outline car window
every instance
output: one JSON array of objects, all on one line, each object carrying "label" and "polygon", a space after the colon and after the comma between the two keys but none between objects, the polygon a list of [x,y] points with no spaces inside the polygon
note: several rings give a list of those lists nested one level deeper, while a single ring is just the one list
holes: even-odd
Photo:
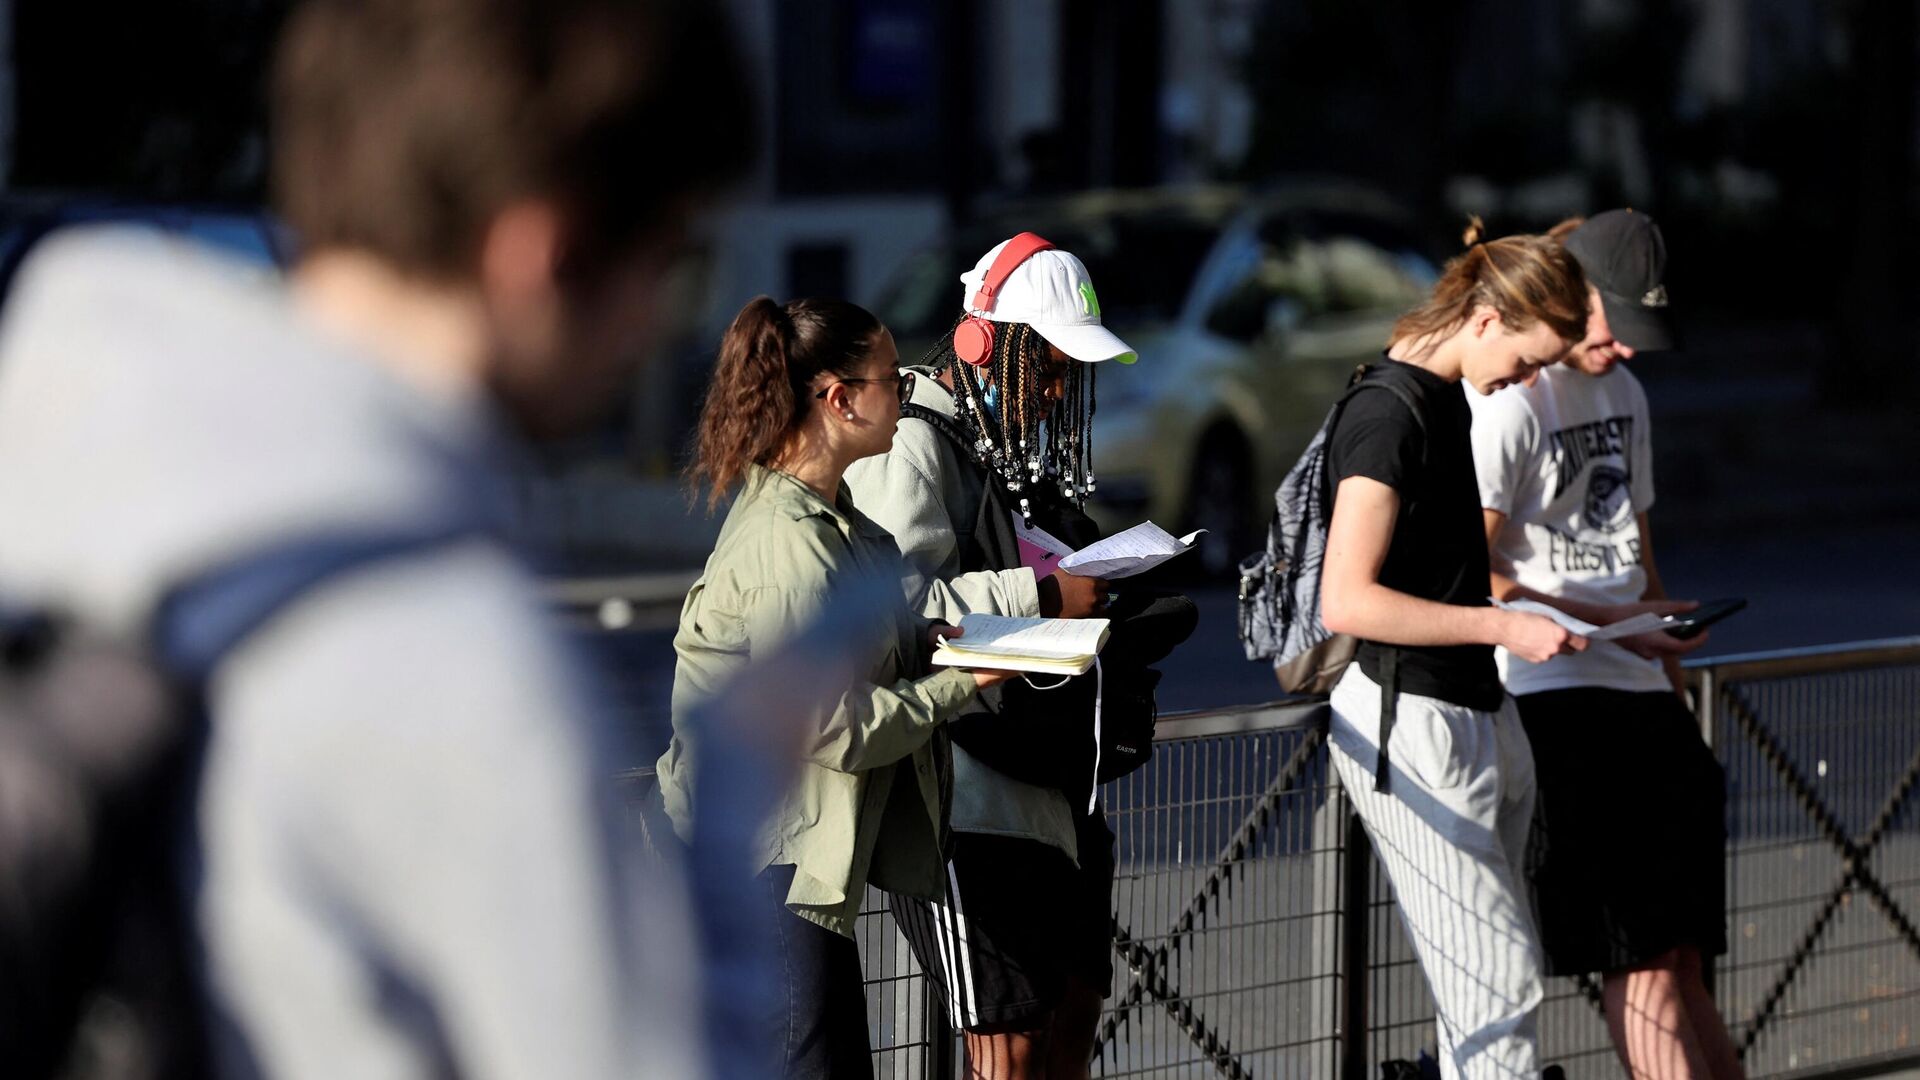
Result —
[{"label": "car window", "polygon": [[920,251],[908,257],[882,294],[874,311],[900,341],[928,341],[944,333],[959,314],[958,301],[960,290],[958,277],[963,267],[957,267],[958,251],[942,247]]},{"label": "car window", "polygon": [[1396,311],[1419,304],[1427,288],[1404,262],[1392,253],[1356,237],[1335,235],[1320,245],[1325,274],[1325,299],[1327,311],[1335,313]]},{"label": "car window", "polygon": [[1174,320],[1182,309],[1200,263],[1214,242],[1217,230],[1205,223],[1168,215],[1117,217],[1097,228],[1082,230],[1067,229],[1048,237],[1083,260],[1098,293],[1104,321],[1123,325]]},{"label": "car window", "polygon": [[1246,250],[1237,254],[1240,270],[1233,285],[1226,287],[1207,314],[1206,325],[1213,332],[1232,340],[1250,343],[1260,338],[1275,320],[1303,318],[1326,311],[1326,283],[1324,270],[1314,249],[1297,237],[1267,234],[1246,240]]},{"label": "car window", "polygon": [[1293,226],[1322,249],[1327,275],[1328,310],[1336,312],[1374,312],[1405,309],[1420,302],[1437,279],[1437,272],[1416,239],[1392,222],[1360,214],[1330,212],[1301,217]]},{"label": "car window", "polygon": [[1237,255],[1235,283],[1226,287],[1206,315],[1206,324],[1214,334],[1251,344],[1278,322],[1299,322],[1325,316],[1390,313],[1418,304],[1436,277],[1432,265],[1409,238],[1397,236],[1390,225],[1357,215],[1292,215],[1265,220],[1244,242],[1247,249]]}]

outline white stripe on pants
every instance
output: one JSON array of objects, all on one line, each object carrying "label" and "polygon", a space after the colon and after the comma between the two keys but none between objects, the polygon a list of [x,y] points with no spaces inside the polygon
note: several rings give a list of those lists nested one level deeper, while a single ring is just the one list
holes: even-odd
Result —
[{"label": "white stripe on pants", "polygon": [[1537,1012],[1542,996],[1541,948],[1521,874],[1536,785],[1531,751],[1511,697],[1493,714],[1403,692],[1388,744],[1389,792],[1374,792],[1381,689],[1351,663],[1332,695],[1332,759],[1346,793],[1360,815],[1394,889],[1403,920],[1437,1002],[1441,1069],[1447,1080],[1537,1079]]}]

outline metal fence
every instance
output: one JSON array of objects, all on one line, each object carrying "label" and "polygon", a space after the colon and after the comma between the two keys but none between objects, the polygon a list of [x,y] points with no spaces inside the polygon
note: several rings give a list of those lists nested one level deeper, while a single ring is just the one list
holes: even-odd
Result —
[{"label": "metal fence", "polygon": [[[1372,1077],[1389,1058],[1415,1059],[1433,1044],[1433,1006],[1382,875],[1326,761],[1324,703],[1259,706],[1163,718],[1150,764],[1106,787],[1103,798],[1118,842],[1112,923],[1116,975],[1097,1036],[1096,1077]],[[1852,1076],[1920,1063],[1920,937],[1912,918],[1920,892],[1920,833],[1910,801],[1920,770],[1920,638],[1723,659],[1691,667],[1702,730],[1728,771],[1728,952],[1714,968],[1717,996],[1751,1077]],[[955,1036],[876,894],[859,927],[878,1075],[938,1080],[963,1071]],[[1556,980],[1541,1014],[1543,1062],[1562,1064],[1572,1079],[1620,1076],[1591,981]]]}]

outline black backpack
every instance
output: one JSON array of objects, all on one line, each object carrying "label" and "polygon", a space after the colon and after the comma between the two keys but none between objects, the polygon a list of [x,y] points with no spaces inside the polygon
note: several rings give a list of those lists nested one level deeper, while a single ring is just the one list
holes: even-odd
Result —
[{"label": "black backpack", "polygon": [[471,534],[463,527],[407,535],[308,539],[224,564],[172,591],[159,608],[146,642],[129,645],[43,613],[14,613],[0,619],[0,1055],[8,1076],[32,1080],[187,1080],[212,1072],[191,925],[184,906],[188,873],[181,836],[190,818],[207,728],[201,688],[223,656],[307,590],[344,571]]}]

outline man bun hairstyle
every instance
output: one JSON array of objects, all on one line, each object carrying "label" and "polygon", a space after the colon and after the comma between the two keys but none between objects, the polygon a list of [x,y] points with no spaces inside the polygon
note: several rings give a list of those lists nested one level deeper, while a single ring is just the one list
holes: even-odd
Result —
[{"label": "man bun hairstyle", "polygon": [[1467,322],[1475,308],[1483,305],[1497,312],[1508,330],[1523,331],[1543,322],[1563,341],[1575,344],[1585,336],[1589,302],[1586,279],[1576,259],[1557,241],[1543,236],[1517,235],[1488,240],[1483,221],[1477,216],[1470,218],[1462,238],[1466,250],[1447,262],[1427,301],[1397,320],[1392,331],[1392,341],[1431,339],[1451,333]]}]

